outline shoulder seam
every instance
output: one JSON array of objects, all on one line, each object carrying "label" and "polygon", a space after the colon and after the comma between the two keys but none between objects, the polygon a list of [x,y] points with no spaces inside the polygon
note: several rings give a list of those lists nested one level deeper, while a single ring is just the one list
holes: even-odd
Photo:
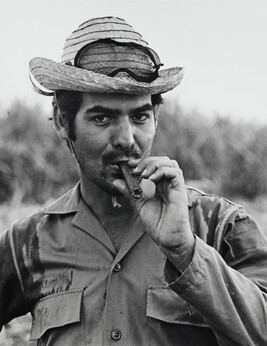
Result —
[{"label": "shoulder seam", "polygon": [[223,200],[233,206],[235,206],[239,209],[243,209],[245,208],[241,205],[222,196],[210,193],[207,193],[194,187],[186,186],[188,190],[191,190],[196,192],[199,193],[200,196],[203,197],[217,198],[218,199]]},{"label": "shoulder seam", "polygon": [[226,212],[225,216],[223,218],[219,223],[216,228],[215,232],[214,239],[213,247],[220,253],[220,249],[221,247],[222,241],[225,231],[225,227],[229,219],[233,214],[239,210],[239,206],[234,204],[232,204],[228,209]]}]

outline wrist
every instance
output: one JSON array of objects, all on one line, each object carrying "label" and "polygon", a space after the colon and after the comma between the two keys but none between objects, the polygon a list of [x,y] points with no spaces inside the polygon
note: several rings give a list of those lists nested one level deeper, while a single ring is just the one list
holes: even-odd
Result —
[{"label": "wrist", "polygon": [[192,233],[192,238],[187,242],[181,245],[177,245],[169,247],[161,246],[160,247],[161,250],[165,255],[170,262],[176,267],[178,271],[182,274],[190,264],[192,260],[194,254],[195,244],[195,238]]}]

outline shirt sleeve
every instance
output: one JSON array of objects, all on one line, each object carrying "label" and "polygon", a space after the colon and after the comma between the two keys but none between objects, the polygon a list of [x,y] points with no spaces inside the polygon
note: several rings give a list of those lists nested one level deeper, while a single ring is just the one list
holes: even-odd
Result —
[{"label": "shirt sleeve", "polygon": [[167,259],[164,271],[164,280],[171,289],[198,311],[215,333],[220,346],[243,345],[251,346],[255,345],[262,346],[267,345],[267,311],[266,307],[267,297],[267,241],[265,236],[253,219],[247,216],[236,221],[231,231],[225,234],[223,245],[224,249],[221,255],[213,248],[196,236],[195,249],[191,263],[183,273],[179,273],[178,257],[174,249],[164,251]]},{"label": "shirt sleeve", "polygon": [[12,248],[12,239],[10,231],[6,231],[0,235],[0,331],[4,325],[14,318],[25,314],[28,312],[27,310],[23,292],[22,282],[20,279],[18,269],[14,257]]}]

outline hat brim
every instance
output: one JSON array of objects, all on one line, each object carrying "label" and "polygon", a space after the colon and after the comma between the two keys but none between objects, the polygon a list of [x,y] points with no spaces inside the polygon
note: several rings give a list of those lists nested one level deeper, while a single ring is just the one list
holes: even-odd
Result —
[{"label": "hat brim", "polygon": [[114,93],[137,94],[153,94],[164,93],[173,89],[180,83],[183,77],[183,68],[179,67],[175,67],[159,71],[159,76],[152,83],[139,82],[132,80],[127,80],[120,78],[112,77],[75,67],[55,62],[46,58],[36,57],[30,61],[30,73],[40,85],[49,91],[54,92],[60,90],[79,91],[83,92],[102,93]]}]

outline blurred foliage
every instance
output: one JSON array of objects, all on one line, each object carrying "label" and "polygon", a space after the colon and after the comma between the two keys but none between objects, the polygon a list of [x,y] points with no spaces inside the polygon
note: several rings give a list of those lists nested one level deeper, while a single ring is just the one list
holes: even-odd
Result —
[{"label": "blurred foliage", "polygon": [[222,195],[228,197],[238,196],[252,199],[267,192],[267,126],[257,125],[247,122],[234,122],[228,118],[217,115],[216,117],[209,118],[194,110],[190,112],[186,112],[176,103],[168,102],[163,108],[161,112],[158,129],[155,141],[154,150],[154,154],[166,155],[178,161],[179,164],[184,173],[185,179],[187,182],[194,180],[201,186],[201,181],[208,188],[210,192]]},{"label": "blurred foliage", "polygon": [[[235,123],[227,118],[218,116],[211,120],[196,111],[186,112],[176,103],[168,101],[162,106],[157,132],[153,149],[153,155],[166,155],[177,160],[184,173],[186,180],[209,181],[212,186],[212,192],[228,196],[242,196],[248,198],[253,198],[260,194],[267,192],[267,128],[263,126],[253,126],[249,123]],[[59,197],[79,180],[77,166],[65,143],[59,139],[53,128],[53,124],[39,106],[28,107],[21,101],[16,100],[11,106],[6,114],[0,114],[0,203],[9,202],[14,199],[18,202],[27,203],[44,203],[47,199]]]},{"label": "blurred foliage", "polygon": [[69,150],[64,142],[58,137],[53,128],[53,125],[43,113],[41,109],[37,106],[31,108],[26,106],[20,101],[15,101],[6,114],[0,116],[0,199],[1,203],[14,199],[18,202],[26,203],[43,203],[49,198],[55,198],[74,185],[78,178],[76,163],[72,157]]}]

